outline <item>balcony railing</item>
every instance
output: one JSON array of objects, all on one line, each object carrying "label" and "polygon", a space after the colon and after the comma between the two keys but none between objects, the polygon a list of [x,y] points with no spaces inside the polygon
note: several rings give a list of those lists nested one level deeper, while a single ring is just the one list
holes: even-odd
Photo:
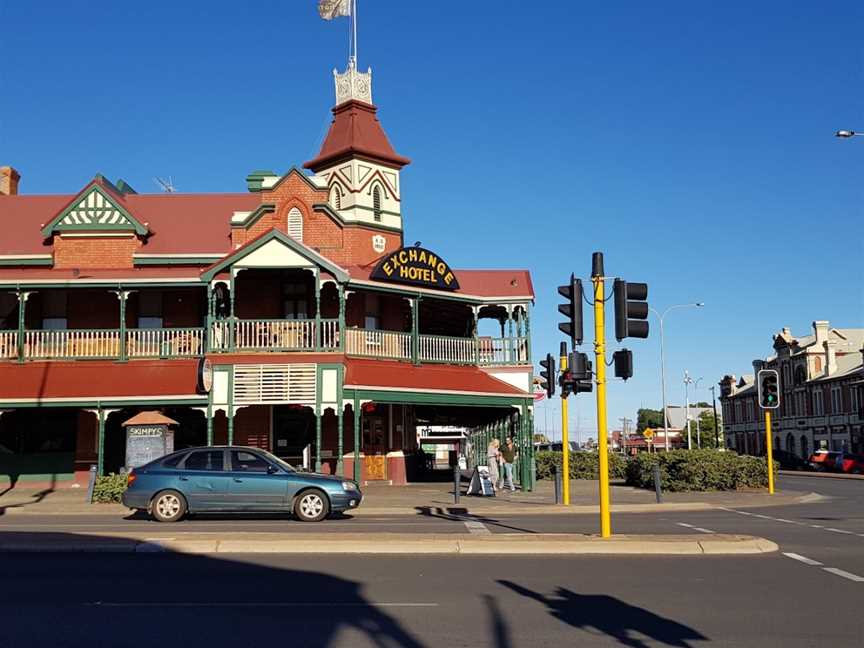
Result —
[{"label": "balcony railing", "polygon": [[203,350],[204,328],[160,328],[158,329],[131,329],[127,331],[127,346],[126,351],[129,358],[180,357],[193,357],[201,355]]},{"label": "balcony railing", "polygon": [[[318,345],[315,320],[251,319],[235,319],[232,324],[232,320],[219,320],[213,323],[210,347],[211,351],[315,351]],[[338,320],[321,319],[321,349],[327,351],[338,350],[339,343]]]},{"label": "balcony railing", "polygon": [[[25,330],[23,340],[24,360],[73,359],[121,359],[198,357],[206,352],[289,352],[342,351],[352,356],[419,362],[492,366],[496,365],[525,364],[529,362],[528,339],[524,337],[504,338],[478,338],[443,336],[422,334],[414,336],[409,332],[373,330],[350,328],[344,331],[344,348],[337,319],[320,319],[320,330],[316,331],[316,320],[238,319],[212,322],[209,341],[202,327],[145,329],[139,328],[125,330],[125,345],[121,345],[121,330],[115,329]],[[18,359],[18,331],[4,330],[0,332],[0,360]]]},{"label": "balcony railing", "polygon": [[412,360],[412,337],[410,333],[359,329],[347,329],[346,334],[346,352],[350,355],[402,360]]},{"label": "balcony railing", "polygon": [[112,358],[119,357],[120,351],[120,331],[116,329],[64,329],[60,330],[27,330],[24,334],[24,353],[26,359],[67,359],[90,358]]},{"label": "balcony railing", "polygon": [[0,359],[13,359],[17,357],[18,351],[17,344],[18,338],[18,334],[17,330],[13,331],[8,330],[0,331]]}]

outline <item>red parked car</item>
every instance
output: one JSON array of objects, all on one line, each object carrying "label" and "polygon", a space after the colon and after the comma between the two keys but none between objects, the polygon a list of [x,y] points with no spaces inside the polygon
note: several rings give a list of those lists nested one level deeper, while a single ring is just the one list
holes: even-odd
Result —
[{"label": "red parked car", "polygon": [[830,472],[840,472],[852,474],[864,474],[864,456],[837,451],[817,450],[810,456],[809,461],[810,465],[817,471]]}]

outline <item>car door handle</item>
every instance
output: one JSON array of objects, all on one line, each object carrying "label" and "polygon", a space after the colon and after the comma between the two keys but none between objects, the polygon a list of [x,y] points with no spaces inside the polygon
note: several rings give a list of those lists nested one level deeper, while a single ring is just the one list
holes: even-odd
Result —
[{"label": "car door handle", "polygon": [[235,477],[233,480],[233,481],[238,483],[242,483],[243,480]]},{"label": "car door handle", "polygon": [[188,481],[188,477],[182,476],[180,476],[179,479],[179,481]]}]

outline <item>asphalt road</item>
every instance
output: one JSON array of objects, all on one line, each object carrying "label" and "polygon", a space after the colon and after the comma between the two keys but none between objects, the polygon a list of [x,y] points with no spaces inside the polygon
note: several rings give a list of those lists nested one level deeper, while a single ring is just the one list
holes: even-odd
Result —
[{"label": "asphalt road", "polygon": [[[639,558],[615,557],[535,558],[280,556],[216,557],[161,555],[0,555],[4,587],[0,593],[0,646],[257,645],[274,641],[299,646],[680,646],[864,646],[864,481],[783,476],[778,486],[819,493],[830,499],[795,506],[671,513],[616,514],[612,519],[615,533],[751,533],[779,543],[781,553],[759,557]],[[597,532],[596,515],[560,515],[471,518],[444,515],[343,518],[310,525],[282,518],[201,517],[176,525],[162,525],[142,519],[118,520],[103,515],[66,517],[7,516],[0,520],[0,531],[100,532],[108,535],[117,530],[188,531],[254,530],[293,533],[350,530],[457,533]]]},{"label": "asphalt road", "polygon": [[860,613],[862,584],[835,578],[780,556],[721,558],[632,558],[618,557],[544,558],[310,557],[269,555],[222,557],[126,554],[0,555],[5,587],[0,592],[1,647],[245,646],[281,645],[310,647],[419,646],[523,647],[562,646],[675,646],[795,647],[804,646],[860,647],[864,641],[864,622]]}]

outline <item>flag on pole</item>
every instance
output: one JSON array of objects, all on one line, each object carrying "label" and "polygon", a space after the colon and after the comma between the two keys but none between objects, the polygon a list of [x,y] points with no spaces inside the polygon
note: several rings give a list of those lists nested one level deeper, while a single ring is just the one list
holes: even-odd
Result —
[{"label": "flag on pole", "polygon": [[331,20],[338,17],[351,15],[351,0],[319,0],[318,5],[318,12],[322,19],[327,20]]}]

